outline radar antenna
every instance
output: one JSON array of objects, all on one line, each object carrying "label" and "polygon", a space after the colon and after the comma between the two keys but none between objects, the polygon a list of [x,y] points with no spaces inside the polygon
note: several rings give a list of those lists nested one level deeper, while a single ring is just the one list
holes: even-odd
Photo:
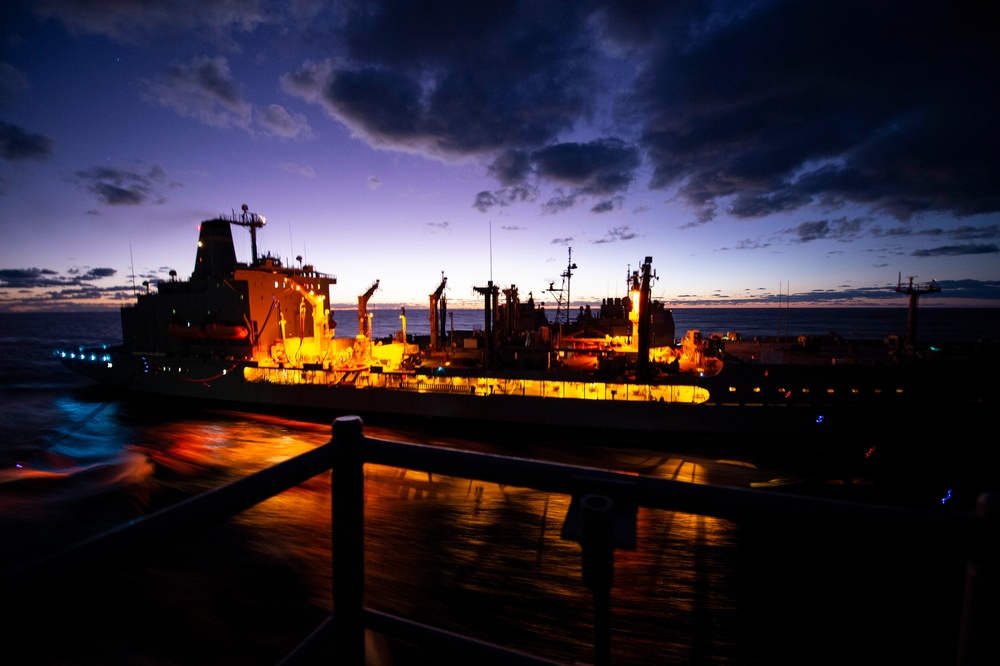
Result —
[{"label": "radar antenna", "polygon": [[922,285],[913,283],[916,276],[908,276],[908,285],[903,285],[901,278],[901,271],[898,276],[897,286],[895,290],[898,293],[903,293],[909,296],[907,331],[907,343],[911,349],[916,343],[916,336],[917,318],[918,300],[921,295],[932,293],[940,293],[941,289],[939,285],[933,280],[929,283]]},{"label": "radar antenna", "polygon": [[251,237],[252,265],[256,265],[258,261],[256,230],[263,227],[267,222],[264,216],[249,212],[248,204],[242,204],[242,213],[238,216],[234,214],[230,222],[237,225],[249,228]]}]

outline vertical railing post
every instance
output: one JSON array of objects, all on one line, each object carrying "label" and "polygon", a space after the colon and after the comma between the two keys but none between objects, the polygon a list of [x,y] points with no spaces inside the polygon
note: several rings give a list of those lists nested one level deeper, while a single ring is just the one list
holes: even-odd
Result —
[{"label": "vertical railing post", "polygon": [[331,472],[332,566],[334,626],[334,645],[339,663],[361,665],[365,663],[365,630],[363,616],[364,590],[364,489],[362,445],[364,440],[362,419],[356,416],[336,418],[332,426],[333,463]]},{"label": "vertical railing post", "polygon": [[958,666],[978,666],[984,664],[1000,664],[1000,639],[996,634],[997,621],[1000,616],[1000,581],[997,558],[1000,553],[1000,493],[984,493],[978,497],[977,514],[982,519],[983,529],[976,535],[982,539],[976,542],[966,566],[966,580],[963,609],[959,640],[957,662]]},{"label": "vertical railing post", "polygon": [[613,582],[614,554],[614,503],[608,496],[596,494],[588,494],[581,498],[580,504],[582,527],[580,540],[582,551],[582,574],[584,582],[593,593],[594,601],[594,648],[595,666],[605,666],[611,664],[611,590]]}]

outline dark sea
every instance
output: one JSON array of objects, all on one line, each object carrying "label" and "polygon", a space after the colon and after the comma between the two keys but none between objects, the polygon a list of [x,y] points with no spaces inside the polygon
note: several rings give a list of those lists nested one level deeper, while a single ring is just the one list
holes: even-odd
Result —
[{"label": "dark sea", "polygon": [[[885,556],[876,541],[831,549],[797,537],[796,525],[769,535],[711,517],[640,509],[637,549],[617,552],[612,624],[614,664],[864,664],[953,662],[962,567],[929,549],[903,561]],[[155,399],[125,400],[109,396],[60,366],[53,351],[121,340],[118,313],[0,314],[0,565],[5,571],[316,447],[330,439],[330,420],[161,404]],[[21,616],[14,606],[0,622],[0,664],[277,664],[331,607],[329,477],[314,479],[174,548],[101,580],[82,580],[68,589],[38,589],[43,612]],[[366,472],[367,605],[567,663],[591,663],[590,595],[580,580],[580,547],[559,537],[569,498],[536,491],[370,466]],[[688,436],[669,441],[591,441],[584,433],[564,438],[506,440],[484,432],[368,421],[368,435],[747,489],[765,485],[780,492],[821,492],[839,499],[890,502],[900,483],[881,493],[883,480],[860,452],[874,449],[862,433],[840,452],[821,442],[785,441],[772,448],[705,436]],[[839,334],[842,338],[875,339],[907,333],[907,309],[696,309],[674,312],[678,338],[687,329],[754,336]],[[981,345],[1000,341],[1000,310],[921,308],[918,339],[942,345]],[[951,478],[935,470],[957,464],[937,452],[906,485],[906,506],[934,511],[950,511]],[[370,664],[460,663],[370,636]],[[399,310],[373,310],[374,336],[388,336],[402,327]],[[428,334],[427,311],[414,308],[405,313],[407,334]],[[450,311],[455,330],[481,327],[481,311]],[[763,542],[780,544],[778,557],[758,554]]]}]

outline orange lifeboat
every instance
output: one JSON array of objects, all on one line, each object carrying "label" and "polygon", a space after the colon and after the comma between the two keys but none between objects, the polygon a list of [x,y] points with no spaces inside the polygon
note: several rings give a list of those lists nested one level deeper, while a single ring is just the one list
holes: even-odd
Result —
[{"label": "orange lifeboat", "polygon": [[190,340],[243,340],[249,337],[249,330],[244,326],[237,326],[218,324],[211,324],[187,326],[175,323],[168,326],[168,334],[174,338]]}]

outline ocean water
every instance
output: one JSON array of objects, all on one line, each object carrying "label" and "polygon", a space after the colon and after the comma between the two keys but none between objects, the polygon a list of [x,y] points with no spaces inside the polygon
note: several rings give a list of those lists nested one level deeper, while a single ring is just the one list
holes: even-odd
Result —
[{"label": "ocean water", "polygon": [[[858,544],[848,552],[817,551],[794,533],[756,535],[726,521],[672,512],[640,511],[640,547],[617,554],[614,620],[616,664],[938,663],[951,661],[957,628],[954,613],[940,602],[955,600],[955,571],[935,582],[919,567],[929,564],[920,553],[905,567],[880,557],[878,544]],[[118,312],[63,314],[5,314],[0,319],[0,563],[6,570],[327,442],[331,425],[286,417],[113,399],[61,367],[52,351],[120,340]],[[71,589],[39,591],[39,608],[1,630],[10,663],[274,664],[307,633],[330,604],[329,479],[318,478],[255,508],[218,529],[101,581],[81,581]],[[459,479],[434,478],[372,465],[366,499],[369,606],[572,663],[590,660],[589,595],[579,579],[579,547],[558,537],[569,498]],[[508,442],[487,435],[421,426],[368,423],[365,431],[376,436],[745,488],[780,478],[802,481],[801,487],[834,488],[877,486],[880,480],[862,456],[840,455],[808,442],[787,442],[772,454],[740,457],[740,444],[708,437],[652,442],[595,442],[581,436],[559,440]],[[844,337],[878,338],[906,331],[906,309],[795,311],[780,313],[768,310],[696,310],[674,313],[678,330],[738,331],[742,336],[836,332]],[[921,338],[953,345],[1000,339],[998,311],[921,309]],[[952,489],[933,461],[913,482],[910,502],[937,511]],[[379,663],[448,663],[414,651],[375,642]],[[390,335],[401,327],[398,310],[374,310],[375,336]],[[782,558],[761,560],[751,554],[756,543],[788,539]],[[414,336],[428,333],[427,311],[407,309],[406,331]],[[885,608],[904,597],[903,630],[884,625]],[[455,329],[481,326],[481,311],[453,311]],[[875,447],[860,432],[851,452]],[[882,601],[856,603],[874,588]],[[819,608],[803,614],[799,606],[820,600]],[[874,634],[886,640],[883,648],[870,646]],[[843,576],[832,571],[850,561]]]},{"label": "ocean water", "polygon": [[[706,334],[736,332],[743,338],[804,335],[815,336],[835,334],[845,339],[881,340],[891,335],[906,336],[908,329],[908,309],[904,306],[891,308],[672,308],[677,338],[681,338],[686,330],[699,330]],[[975,343],[982,341],[1000,342],[1000,309],[984,308],[919,307],[917,313],[916,327],[918,340],[942,344]],[[373,333],[376,338],[390,337],[402,328],[401,314],[405,314],[406,333],[414,335],[429,335],[429,309],[408,307],[402,311],[395,309],[371,309]],[[485,316],[481,310],[452,310],[448,309],[448,326],[460,330],[483,329]],[[345,335],[356,329],[353,315],[337,310],[338,335]]]}]

